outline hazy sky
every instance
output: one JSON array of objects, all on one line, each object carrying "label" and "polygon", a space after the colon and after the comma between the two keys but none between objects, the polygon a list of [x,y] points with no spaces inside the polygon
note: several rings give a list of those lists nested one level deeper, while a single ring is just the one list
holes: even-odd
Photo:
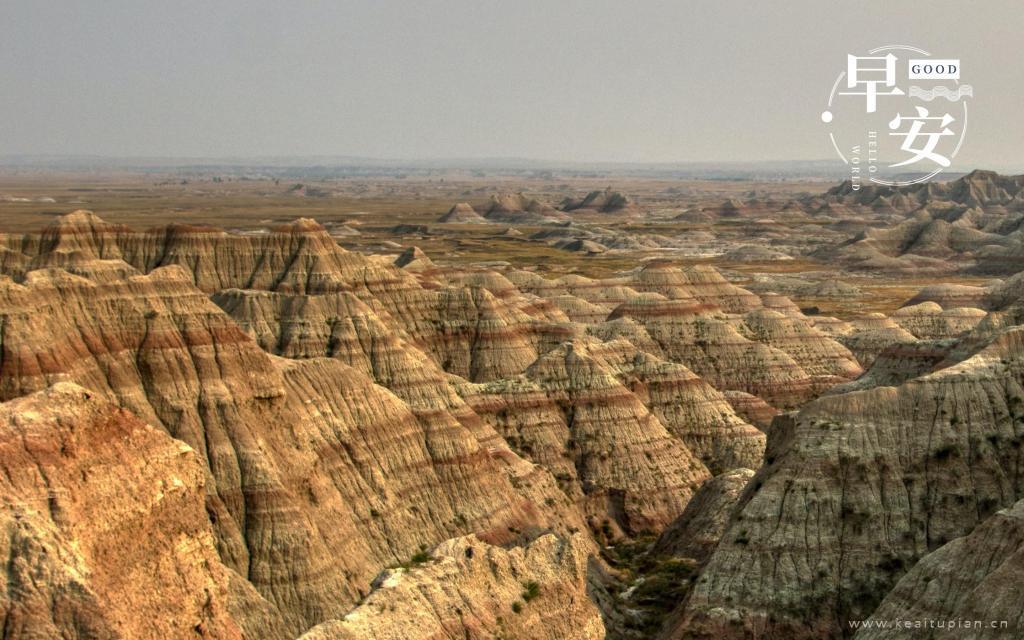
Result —
[{"label": "hazy sky", "polygon": [[886,44],[909,44],[962,60],[964,81],[974,86],[970,128],[958,165],[1024,165],[1024,74],[1020,54],[1024,7],[1020,0],[879,2],[805,0],[778,2],[483,0],[352,1],[174,0],[0,0],[0,154],[94,154],[114,156],[205,156],[351,155],[400,158],[507,157],[591,161],[707,161],[829,158],[833,152],[818,117],[847,54]]}]

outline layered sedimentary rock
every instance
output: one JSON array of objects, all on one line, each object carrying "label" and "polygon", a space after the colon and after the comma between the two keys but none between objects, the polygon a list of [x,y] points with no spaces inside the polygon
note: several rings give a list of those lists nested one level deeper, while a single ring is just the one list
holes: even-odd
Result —
[{"label": "layered sedimentary rock", "polygon": [[754,470],[739,468],[728,471],[706,481],[695,494],[682,514],[665,529],[652,547],[649,553],[656,556],[668,555],[693,559],[702,562],[709,556],[724,534],[741,493],[754,475]]},{"label": "layered sedimentary rock", "polygon": [[[370,310],[353,308],[358,302],[351,294],[327,294],[315,296],[301,296],[253,292],[244,294],[227,292],[214,297],[246,327],[268,336],[259,339],[264,348],[293,357],[314,354],[337,356],[354,365],[356,359],[367,373],[408,401],[415,412],[420,402],[407,391],[411,386],[427,397],[445,398],[437,370],[430,372],[429,381],[419,374],[412,380],[401,382],[386,374],[392,371],[405,378],[431,369],[424,364],[425,357],[409,344],[396,348],[386,346],[402,342],[400,336],[388,331],[382,322],[368,321]],[[638,355],[636,364],[619,368],[633,377],[633,384],[644,384],[644,400],[652,411],[704,461],[715,469],[758,464],[763,449],[762,436],[738,419],[716,391],[679,366],[663,362],[652,366],[652,359]],[[505,301],[494,304],[514,305],[520,294],[512,283],[494,271],[477,271],[457,275],[448,281],[485,289],[485,295]],[[649,350],[660,351],[640,327],[625,317],[601,327],[620,326],[631,340]],[[644,367],[681,373],[679,385],[653,380],[651,384],[635,374]],[[379,354],[373,357],[357,347],[358,357],[344,354],[354,345],[359,334],[363,346],[372,345]],[[251,301],[243,305],[229,300],[241,297],[247,300],[269,301],[276,310],[256,310]],[[391,350],[404,354],[397,361],[381,362],[381,355]],[[565,295],[573,308],[593,304]],[[608,341],[619,334],[595,328]],[[290,337],[280,337],[281,332],[302,337],[302,345]],[[679,389],[691,388],[696,395],[679,395]],[[530,348],[523,346],[516,353],[531,354]],[[445,399],[447,409],[452,410],[456,403]],[[331,299],[345,300],[341,307]],[[524,366],[518,365],[506,372],[514,372]],[[513,358],[504,358],[503,365],[507,366]],[[555,466],[552,470],[557,474],[563,470]],[[448,362],[449,370],[459,370]],[[435,402],[426,409],[436,410]],[[501,371],[486,377],[497,377]]]},{"label": "layered sedimentary rock", "polygon": [[536,344],[541,338],[541,326],[522,310],[496,296],[486,288],[460,286],[434,290],[420,289],[401,294],[383,294],[377,297],[375,304],[406,332],[413,344],[430,354],[444,370],[474,381],[487,381],[521,373],[537,356]]},{"label": "layered sedimentary rock", "polygon": [[[570,222],[542,229],[530,235],[529,241],[542,241],[553,247],[580,252],[599,253],[609,250],[639,250],[678,247],[684,242],[680,239],[658,234],[641,234],[633,233],[622,227],[613,228]],[[593,209],[574,210],[574,213],[581,212],[598,213]]]},{"label": "layered sedimentary rock", "polygon": [[569,495],[579,500],[584,511],[599,523],[604,522],[631,533],[660,528],[681,512],[694,488],[709,475],[705,465],[632,393],[617,380],[611,367],[584,344],[567,343],[539,358],[521,377],[465,388],[463,392],[476,412],[497,425],[497,429],[513,447],[550,469]]},{"label": "layered sedimentary rock", "polygon": [[744,314],[741,330],[747,337],[785,352],[811,377],[816,387],[821,389],[854,379],[863,372],[861,367],[848,349],[820,332],[802,317],[797,317],[766,309],[760,309]]},{"label": "layered sedimentary rock", "polygon": [[830,279],[821,282],[804,285],[797,290],[798,294],[806,297],[838,300],[848,299],[862,295],[862,290],[855,285],[835,279]]},{"label": "layered sedimentary rock", "polygon": [[736,413],[746,421],[763,431],[767,431],[775,415],[779,415],[779,410],[771,406],[756,396],[740,391],[725,391],[724,395]]},{"label": "layered sedimentary rock", "polygon": [[395,259],[394,265],[408,271],[423,275],[431,275],[440,271],[422,250],[414,246],[407,249]]},{"label": "layered sedimentary rock", "polygon": [[944,309],[963,307],[980,307],[985,299],[988,288],[975,286],[952,284],[939,284],[925,286],[906,303],[907,307],[925,302],[934,302]]},{"label": "layered sedimentary rock", "polygon": [[760,465],[763,456],[765,439],[760,431],[745,422],[734,410],[726,397],[682,365],[666,361],[638,350],[626,340],[617,340],[590,347],[590,353],[607,365],[621,382],[648,407],[673,436],[678,438],[714,473],[742,466],[755,467]]},{"label": "layered sedimentary rock", "polygon": [[429,356],[412,344],[409,336],[392,322],[388,322],[353,294],[343,293],[317,295],[285,294],[264,291],[231,289],[216,294],[211,298],[232,317],[267,352],[293,359],[333,357],[359,370],[400,397],[416,412],[425,413],[460,409],[461,402],[448,383],[447,375]]},{"label": "layered sedimentary rock", "polygon": [[[457,393],[451,379],[431,358],[411,344],[401,329],[388,325],[367,306],[349,293],[313,296],[287,295],[269,292],[229,290],[213,297],[223,307],[270,352],[294,359],[330,357],[356,368],[397,395],[425,428],[443,430],[465,427],[481,445],[491,451],[517,482],[535,486],[538,501],[555,501],[552,495],[560,496],[551,479],[512,455],[503,439],[470,408]],[[562,514],[569,526],[576,524],[573,514]]]},{"label": "layered sedimentary rock", "polygon": [[647,332],[643,325],[628,317],[620,317],[593,325],[587,328],[587,333],[596,337],[601,340],[606,342],[618,339],[625,339],[640,351],[659,357],[664,359],[664,353],[659,345]]},{"label": "layered sedimentary rock", "polygon": [[760,299],[756,295],[729,282],[715,268],[704,265],[697,265],[682,269],[663,262],[652,262],[641,269],[630,279],[629,283],[635,290],[660,294],[671,300],[695,300],[702,304],[716,307],[729,313],[743,313],[761,307]]},{"label": "layered sedimentary rock", "polygon": [[852,330],[840,336],[838,340],[852,352],[856,358],[865,369],[869,368],[881,352],[894,345],[913,344],[917,339],[912,333],[902,327],[893,319],[887,317],[880,313],[873,313],[854,320]]},{"label": "layered sedimentary rock", "polygon": [[[819,212],[843,210],[847,219],[858,211],[902,213],[895,224],[885,224],[866,229],[838,245],[817,250],[814,255],[824,259],[838,260],[852,268],[907,272],[924,271],[943,272],[963,268],[985,273],[1014,273],[1020,269],[1022,252],[1018,231],[1023,217],[1022,176],[1001,176],[993,172],[978,170],[947,184],[931,182],[901,187],[872,186],[863,190],[857,189],[848,181],[828,191],[824,196],[807,202],[820,204]],[[892,217],[882,215],[881,221],[891,221]]]},{"label": "layered sedimentary rock", "polygon": [[936,302],[923,302],[918,304],[904,307],[893,312],[890,317],[901,327],[921,339],[955,338],[975,328],[985,316],[987,312],[976,308],[956,307],[944,309]]},{"label": "layered sedimentary rock", "polygon": [[606,636],[599,610],[587,597],[587,546],[577,537],[562,539],[547,534],[523,548],[504,549],[490,545],[472,536],[449,540],[432,551],[425,562],[408,569],[393,569],[381,575],[376,587],[360,605],[338,620],[323,623],[302,636],[302,640],[352,640],[368,638],[383,640],[432,640],[444,638],[482,639],[503,637],[542,640],[600,640]]},{"label": "layered sedimentary rock", "polygon": [[[44,233],[4,238],[0,284],[0,399],[14,399],[68,381],[141,417],[163,441],[190,446],[198,480],[185,486],[203,511],[179,525],[217,552],[191,580],[207,580],[219,590],[197,615],[189,598],[173,624],[195,619],[209,637],[295,637],[318,625],[309,637],[558,637],[600,633],[585,584],[585,557],[602,544],[669,529],[661,547],[702,560],[728,527],[686,609],[673,617],[671,629],[697,633],[833,633],[842,620],[866,612],[910,564],[1018,496],[1018,336],[1011,328],[1024,314],[1014,301],[1019,282],[988,289],[983,311],[923,305],[851,322],[805,315],[787,296],[743,290],[710,266],[680,268],[661,260],[599,280],[570,274],[552,280],[499,263],[467,268],[439,265],[414,246],[397,256],[364,256],[341,249],[325,229],[307,219],[248,236],[179,225],[139,233],[81,212],[60,219]],[[520,220],[560,216],[526,198],[493,202],[492,214]],[[776,416],[830,390],[834,393],[794,417]],[[884,543],[868,528],[865,513],[883,523]],[[538,583],[541,596],[522,599],[523,580]],[[105,611],[95,619],[105,629],[125,616]],[[50,616],[60,633],[76,624]],[[749,473],[736,468],[762,469],[741,494]]]},{"label": "layered sedimentary rock", "polygon": [[438,219],[438,222],[445,223],[460,223],[464,224],[469,223],[486,223],[486,219],[479,215],[469,203],[458,203],[451,208],[448,212]]},{"label": "layered sedimentary rock", "polygon": [[760,295],[761,302],[764,309],[774,311],[786,316],[794,318],[804,318],[799,306],[792,301],[789,297],[772,292],[767,292]]},{"label": "layered sedimentary rock", "polygon": [[249,288],[295,292],[355,291],[363,294],[378,291],[400,291],[413,285],[415,277],[400,270],[341,249],[325,229],[313,220],[303,219],[271,229],[269,233],[256,236],[235,235],[213,227],[170,225],[142,232],[107,223],[91,212],[78,211],[62,217],[38,236],[26,235],[17,247],[30,259],[25,269],[48,267],[72,268],[77,264],[97,259],[118,259],[145,273],[162,266],[176,265],[185,269],[197,287],[206,292],[230,288]]},{"label": "layered sedimentary rock", "polygon": [[581,199],[566,198],[560,207],[565,211],[569,211],[578,213],[591,212],[622,215],[635,215],[639,213],[637,206],[626,194],[608,188],[602,191],[592,191]]},{"label": "layered sedimentary rock", "polygon": [[27,394],[59,381],[71,380],[128,409],[195,448],[208,471],[206,506],[223,562],[250,583],[280,611],[286,627],[294,633],[331,616],[359,598],[381,567],[409,558],[421,544],[432,544],[456,534],[478,531],[498,542],[553,526],[562,519],[542,515],[558,507],[555,487],[517,490],[511,485],[519,467],[498,457],[516,458],[507,448],[491,453],[468,426],[454,419],[419,420],[405,403],[359,372],[337,360],[275,361],[194,286],[190,275],[179,267],[165,267],[146,275],[99,283],[59,270],[30,272],[23,285],[0,281],[0,317],[4,330],[0,393],[5,399]]},{"label": "layered sedimentary rock", "polygon": [[838,394],[880,386],[897,386],[909,380],[949,365],[951,356],[959,346],[954,340],[922,340],[914,342],[899,343],[884,348],[874,359],[865,374],[850,382],[834,386],[827,393]]},{"label": "layered sedimentary rock", "polygon": [[568,275],[558,279],[556,282],[565,287],[567,292],[597,304],[608,304],[612,307],[634,298],[639,294],[635,289],[628,287],[624,279],[596,280],[577,275]]},{"label": "layered sedimentary rock", "polygon": [[[955,540],[926,556],[901,578],[870,618],[872,622],[888,622],[890,629],[861,629],[856,636],[857,640],[879,640],[906,636],[910,632],[916,637],[935,639],[1018,637],[1024,627],[1024,612],[1020,606],[1024,598],[1024,583],[1019,579],[1024,571],[1024,501],[993,514],[967,536]],[[909,628],[896,627],[896,621],[903,621]]]},{"label": "layered sedimentary rock", "polygon": [[453,271],[447,275],[447,283],[453,286],[485,289],[499,299],[505,301],[515,298],[519,292],[515,284],[499,272],[489,269],[470,269]]},{"label": "layered sedimentary rock", "polygon": [[[183,637],[241,639],[245,631],[249,637],[286,638],[270,604],[232,578],[231,571],[220,562],[204,503],[205,473],[196,453],[187,445],[146,424],[128,412],[100,399],[99,394],[71,383],[59,383],[44,391],[0,404],[0,460],[3,498],[0,519],[5,533],[0,549],[6,571],[0,599],[0,618],[5,638]],[[237,604],[261,615],[256,619],[239,621],[233,618]]]},{"label": "layered sedimentary rock", "polygon": [[569,294],[564,294],[550,298],[551,302],[564,312],[568,318],[574,322],[589,324],[595,324],[603,322],[607,317],[611,310],[608,305],[599,305]]},{"label": "layered sedimentary rock", "polygon": [[[860,366],[848,350],[817,329],[787,298],[772,294],[764,302],[752,293],[730,283],[712,268],[703,266],[680,269],[664,263],[654,262],[635,272],[627,281],[631,291],[641,291],[626,298],[608,316],[609,322],[627,319],[643,327],[645,336],[658,347],[658,354],[688,366],[719,389],[744,391],[784,407],[794,406],[831,385],[850,380],[861,373]],[[613,336],[618,334],[609,327],[590,329],[596,335]]]},{"label": "layered sedimentary rock", "polygon": [[743,495],[741,508],[704,569],[675,633],[686,631],[689,637],[738,637],[787,638],[837,637],[848,630],[847,621],[868,618],[882,597],[917,560],[955,538],[966,534],[1000,508],[1012,505],[1024,492],[1024,335],[1018,327],[1001,333],[991,344],[963,362],[894,387],[881,387],[817,399],[790,419],[776,418],[764,465]]},{"label": "layered sedimentary rock", "polygon": [[740,390],[756,395],[776,406],[791,407],[807,399],[814,391],[814,382],[795,360],[783,351],[744,337],[726,317],[711,313],[701,304],[683,300],[668,300],[658,294],[647,294],[621,305],[611,314],[610,319],[629,318],[641,324],[667,358],[685,365],[717,388],[723,390]]},{"label": "layered sedimentary rock", "polygon": [[[435,428],[446,419],[423,420],[426,413],[444,411],[482,437],[489,437],[485,428],[474,426],[473,416],[445,391],[441,373],[424,364],[421,352],[426,352],[445,370],[473,380],[494,380],[518,374],[560,338],[571,336],[559,323],[568,320],[555,306],[546,308],[524,298],[511,282],[492,272],[477,272],[446,279],[450,285],[430,290],[381,263],[353,256],[325,242],[323,231],[312,222],[303,221],[269,234],[276,242],[258,238],[245,254],[258,256],[263,269],[276,264],[282,271],[270,280],[246,277],[245,284],[275,291],[234,290],[216,294],[215,299],[249,330],[266,350],[290,357],[332,356],[357,367],[403,398],[427,428]],[[176,258],[188,264],[194,281],[210,280],[206,251],[218,251],[224,233],[202,229],[203,235],[192,241],[190,258],[183,248]],[[694,285],[698,295],[729,305],[757,298],[707,273]],[[81,234],[75,229],[82,224],[73,217],[56,225],[55,238],[85,236],[92,255],[108,255],[107,243],[96,241],[96,233]],[[715,464],[750,463],[760,455],[758,445],[730,460],[729,450],[713,445],[704,457]],[[565,288],[614,299],[637,294],[607,291],[607,284],[566,278]],[[117,229],[115,246],[137,247],[153,234],[133,234]],[[298,246],[288,260],[259,254],[288,241]],[[429,260],[412,250],[398,260],[403,270]],[[317,286],[309,286],[309,263],[327,266]],[[219,279],[216,286],[239,281],[238,276],[226,277],[219,267],[212,269]],[[176,243],[196,230],[178,230],[168,236]],[[302,277],[305,286],[281,285]],[[346,283],[342,291],[322,283]],[[41,261],[54,251],[38,250]],[[749,428],[732,416],[740,430]],[[243,272],[253,266],[240,260]],[[592,320],[601,316],[595,308]],[[73,262],[87,265],[85,258]]]},{"label": "layered sedimentary rock", "polygon": [[532,224],[561,221],[566,220],[567,216],[550,205],[528,197],[521,193],[502,193],[491,197],[489,203],[484,207],[483,218],[492,221],[511,223]]},{"label": "layered sedimentary rock", "polygon": [[992,309],[999,310],[1019,302],[1024,295],[1024,274],[1018,273],[1001,281],[997,281],[991,287],[987,288],[981,303],[979,306],[986,309]]},{"label": "layered sedimentary rock", "polygon": [[845,335],[848,335],[856,331],[856,328],[850,323],[835,317],[827,316],[814,316],[809,319],[813,326],[823,333],[835,339]]}]

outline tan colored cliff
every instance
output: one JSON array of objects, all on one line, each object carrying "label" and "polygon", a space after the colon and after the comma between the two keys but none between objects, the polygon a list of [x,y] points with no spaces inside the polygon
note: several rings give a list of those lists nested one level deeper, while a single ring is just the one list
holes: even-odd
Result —
[{"label": "tan colored cliff", "polygon": [[667,555],[692,559],[702,562],[711,554],[725,532],[743,490],[754,476],[754,470],[740,468],[728,471],[706,481],[695,494],[684,512],[664,530],[648,553],[655,556]]},{"label": "tan colored cliff", "polygon": [[726,396],[704,381],[683,365],[666,361],[638,350],[627,340],[620,339],[590,346],[590,353],[609,367],[624,386],[640,399],[661,422],[671,434],[683,442],[714,474],[738,467],[758,467],[762,462],[765,440],[763,433],[743,420],[733,409]]},{"label": "tan colored cliff", "polygon": [[763,431],[767,432],[774,417],[779,414],[779,410],[771,406],[756,396],[740,391],[729,390],[723,393],[737,415],[752,425]]},{"label": "tan colored cliff", "polygon": [[974,329],[986,315],[985,311],[975,308],[959,307],[944,309],[936,302],[927,301],[911,306],[906,306],[893,312],[890,316],[895,322],[918,338],[925,339],[956,338]]},{"label": "tan colored cliff", "polygon": [[767,309],[758,309],[744,315],[740,331],[747,337],[785,352],[810,376],[816,388],[821,389],[852,380],[861,374],[863,370],[853,355],[848,349],[815,328],[800,315],[783,313]]},{"label": "tan colored cliff", "polygon": [[[712,474],[768,462],[767,479],[787,457],[795,472],[813,474],[806,499],[834,500],[834,467],[783,446],[792,434],[785,421],[765,456],[765,435],[749,422],[765,425],[777,408],[789,409],[860,373],[849,352],[779,295],[760,299],[709,267],[679,268],[662,262],[602,280],[569,275],[551,281],[526,271],[439,267],[415,247],[395,260],[344,251],[318,223],[302,219],[250,237],[179,224],[139,233],[81,212],[62,217],[43,233],[9,240],[0,267],[13,277],[0,277],[0,399],[13,399],[71,381],[194,449],[203,489],[199,527],[206,527],[226,581],[227,622],[249,636],[253,619],[272,635],[294,637],[319,624],[315,632],[409,634],[407,621],[386,611],[408,601],[425,634],[491,634],[499,630],[497,600],[519,588],[507,576],[536,570],[543,595],[525,605],[511,634],[528,638],[575,630],[595,634],[593,608],[580,587],[580,558],[621,537],[657,533],[686,511],[691,497]],[[820,402],[852,424],[870,408],[870,429],[921,422],[927,411],[887,410],[885,397],[849,407],[830,397]],[[417,592],[396,602],[386,588],[372,586],[383,569],[406,564],[440,544],[439,559],[401,576]],[[739,589],[747,575],[724,560],[737,537],[727,534],[711,561],[728,587]],[[471,534],[486,548],[487,565],[466,564],[446,551]],[[957,403],[997,397],[996,388],[974,380],[952,395]],[[1004,325],[989,319],[974,335],[992,338]],[[823,528],[829,550],[853,539]],[[713,581],[699,596],[715,602],[725,588]],[[896,460],[910,465],[921,444],[915,440]],[[575,577],[565,585],[550,577],[557,565]],[[698,629],[709,629],[699,608],[687,612]],[[704,509],[709,527],[723,524],[722,513]],[[551,552],[570,544],[572,564]],[[755,609],[766,595],[742,594]],[[846,446],[828,439],[826,453]],[[739,502],[749,509],[756,501],[746,494]],[[473,613],[454,622],[451,610]],[[789,579],[784,568],[771,579]]]},{"label": "tan colored cliff", "polygon": [[837,339],[852,352],[856,358],[865,369],[869,368],[879,354],[886,349],[895,345],[913,344],[917,339],[914,334],[901,326],[892,318],[887,317],[880,313],[873,313],[856,319],[852,323],[852,328]]},{"label": "tan colored cliff", "polygon": [[728,318],[700,303],[684,300],[669,300],[658,294],[646,294],[621,305],[611,314],[610,319],[627,317],[641,324],[668,359],[683,364],[720,390],[741,390],[760,397],[771,404],[782,407],[793,407],[814,394],[814,381],[793,358],[781,350],[749,339],[741,334]]},{"label": "tan colored cliff", "polygon": [[526,547],[504,549],[490,545],[472,536],[449,540],[432,551],[425,562],[407,569],[392,569],[380,576],[375,589],[360,605],[338,620],[323,623],[302,636],[302,640],[352,640],[368,638],[383,640],[417,640],[513,638],[528,640],[601,640],[606,636],[600,612],[587,596],[587,550],[578,538],[561,539],[547,534]]},{"label": "tan colored cliff", "polygon": [[548,468],[594,521],[596,527],[612,525],[630,533],[659,529],[681,512],[693,490],[709,475],[705,466],[677,437],[673,436],[655,414],[615,377],[613,369],[584,343],[567,343],[538,359],[521,377],[465,388],[463,392],[476,412],[492,423],[512,446]]},{"label": "tan colored cliff", "polygon": [[781,638],[837,637],[848,620],[866,619],[903,574],[921,558],[955,538],[966,534],[997,510],[1020,499],[1024,403],[1024,332],[1014,327],[966,361],[893,387],[883,387],[820,398],[789,419],[776,419],[766,454],[766,464],[748,486],[739,512],[703,570],[680,623],[668,637]]},{"label": "tan colored cliff", "polygon": [[554,482],[507,450],[479,442],[471,428],[450,416],[420,421],[404,401],[338,360],[289,361],[270,357],[192,284],[190,275],[179,267],[165,267],[151,273],[98,284],[60,270],[31,272],[23,285],[0,281],[0,315],[4,328],[1,393],[5,399],[27,394],[59,381],[73,381],[128,409],[196,449],[207,470],[207,508],[222,560],[280,610],[288,629],[295,633],[336,614],[359,599],[382,567],[407,559],[421,546],[474,531],[501,542],[553,527],[581,526],[562,510]]},{"label": "tan colored cliff", "polygon": [[699,303],[716,307],[730,313],[744,313],[760,307],[762,301],[754,294],[730,283],[713,267],[705,265],[696,265],[681,269],[664,262],[652,262],[637,271],[629,283],[634,289],[644,292],[658,293],[671,300],[695,300]]},{"label": "tan colored cliff", "polygon": [[[926,556],[901,578],[870,617],[871,622],[888,622],[890,629],[861,629],[856,635],[857,640],[880,640],[907,636],[934,639],[970,638],[974,639],[1019,637],[1024,631],[1021,603],[1024,599],[1024,585],[1020,578],[1024,570],[1024,501],[995,513],[967,535],[956,539]],[[923,629],[895,627],[898,620],[910,625],[923,624]]]},{"label": "tan colored cliff", "polygon": [[[187,445],[146,424],[128,412],[102,400],[99,394],[70,383],[60,383],[44,391],[0,404],[0,483],[3,495],[0,517],[4,534],[0,548],[6,575],[0,590],[0,620],[5,638],[183,638],[238,639],[251,637],[287,638],[274,610],[220,562],[204,504],[205,473],[196,453]],[[253,613],[253,619],[236,620],[233,614]]]}]

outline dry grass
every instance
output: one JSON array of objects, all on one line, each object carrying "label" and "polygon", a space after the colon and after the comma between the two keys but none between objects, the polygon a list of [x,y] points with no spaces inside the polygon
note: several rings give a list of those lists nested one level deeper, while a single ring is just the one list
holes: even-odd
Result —
[{"label": "dry grass", "polygon": [[[350,223],[361,235],[338,238],[341,245],[351,250],[372,253],[397,253],[382,243],[389,241],[422,248],[436,263],[461,265],[498,260],[552,275],[575,273],[602,278],[634,267],[647,258],[666,256],[681,264],[710,264],[742,274],[796,275],[803,272],[829,270],[834,267],[806,259],[757,263],[681,257],[676,253],[655,251],[615,252],[593,255],[568,252],[527,238],[542,227],[519,225],[520,237],[503,236],[508,225],[432,224],[455,203],[465,201],[477,206],[499,191],[521,191],[541,200],[552,203],[611,185],[640,200],[654,216],[636,221],[598,214],[584,217],[603,226],[631,232],[676,236],[694,231],[710,231],[727,242],[750,242],[744,221],[722,220],[713,225],[671,220],[675,212],[744,194],[753,189],[781,200],[798,194],[823,190],[822,184],[655,180],[604,176],[548,180],[523,178],[452,176],[437,179],[357,178],[306,182],[310,186],[331,193],[330,197],[299,197],[288,193],[295,181],[270,179],[217,181],[206,178],[183,183],[180,176],[136,175],[0,174],[0,196],[28,198],[29,202],[0,202],[0,232],[38,231],[58,216],[77,209],[91,209],[106,220],[140,229],[175,222],[212,225],[229,229],[252,229],[310,216],[323,224]],[[925,285],[943,282],[980,285],[987,279],[953,275],[933,278],[887,279],[837,272],[834,277],[859,287],[863,295],[845,300],[799,298],[795,301],[802,307],[817,306],[822,313],[848,318],[876,311],[890,314]],[[431,233],[397,235],[392,231],[398,224],[431,225]],[[52,198],[57,202],[39,202],[39,198]],[[784,229],[788,221],[779,218],[778,223]]]}]

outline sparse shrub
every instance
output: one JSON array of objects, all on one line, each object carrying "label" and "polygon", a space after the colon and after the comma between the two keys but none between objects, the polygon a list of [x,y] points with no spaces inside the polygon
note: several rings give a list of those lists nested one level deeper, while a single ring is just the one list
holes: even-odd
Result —
[{"label": "sparse shrub", "polygon": [[540,595],[540,585],[535,581],[530,581],[523,583],[524,590],[521,594],[521,597],[524,602],[528,603]]},{"label": "sparse shrub", "polygon": [[658,563],[636,588],[631,599],[631,604],[663,614],[671,610],[689,591],[690,583],[696,569],[695,561],[685,558],[671,558]]},{"label": "sparse shrub", "polygon": [[902,572],[905,566],[905,563],[903,559],[896,556],[890,555],[881,560],[878,565],[880,569],[889,573],[893,573]]},{"label": "sparse shrub", "polygon": [[410,565],[414,566],[422,564],[430,560],[432,558],[426,548],[426,545],[421,545],[418,551],[411,557],[410,561]]}]

